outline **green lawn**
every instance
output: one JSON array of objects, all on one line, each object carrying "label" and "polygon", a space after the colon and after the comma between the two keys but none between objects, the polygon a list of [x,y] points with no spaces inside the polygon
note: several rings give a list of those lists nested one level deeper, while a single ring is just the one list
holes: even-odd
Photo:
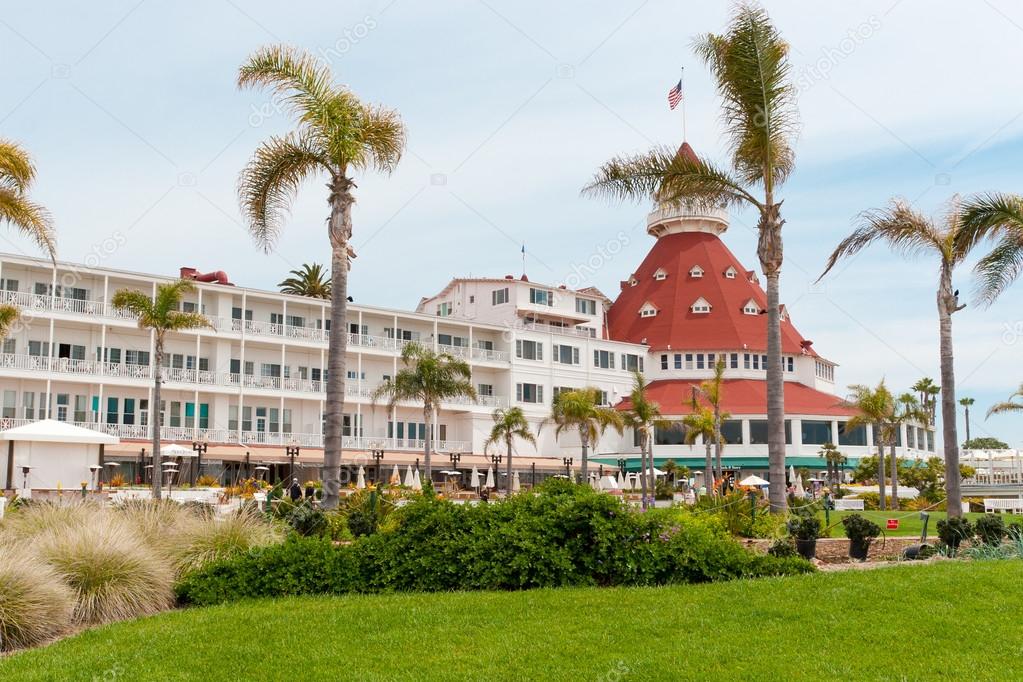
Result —
[{"label": "green lawn", "polygon": [[[912,512],[903,510],[895,511],[866,511],[862,512],[842,511],[830,513],[830,521],[834,526],[831,532],[831,537],[845,537],[844,528],[839,522],[842,517],[849,514],[858,513],[879,525],[888,537],[919,537],[922,530],[922,522],[919,512]],[[946,512],[929,512],[928,534],[929,542],[937,542],[937,525],[938,521],[946,518]],[[1023,517],[1006,514],[1002,516],[1006,526],[1010,523],[1023,521]],[[886,525],[886,519],[899,519],[899,526],[898,530],[887,530]],[[974,522],[985,514],[979,513],[967,513],[967,518]],[[823,524],[825,517],[824,512],[820,512],[819,516]]]},{"label": "green lawn", "polygon": [[788,578],[660,588],[543,590],[513,593],[461,593],[285,599],[179,611],[99,629],[0,662],[0,679],[223,680],[249,679],[446,680],[818,680],[1023,679],[1023,623],[1018,614],[1023,599],[1023,561],[951,562]]}]

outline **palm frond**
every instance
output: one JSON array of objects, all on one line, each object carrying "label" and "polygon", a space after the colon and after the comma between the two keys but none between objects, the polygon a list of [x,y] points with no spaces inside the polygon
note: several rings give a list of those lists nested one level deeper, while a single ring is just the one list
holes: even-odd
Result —
[{"label": "palm frond", "polygon": [[47,209],[25,197],[20,191],[7,187],[0,186],[0,223],[7,223],[24,235],[33,240],[52,260],[56,258],[56,238],[53,226],[53,220]]},{"label": "palm frond", "polygon": [[395,110],[377,105],[363,105],[360,120],[360,131],[361,145],[365,151],[362,163],[355,164],[359,167],[372,167],[379,171],[390,173],[395,169],[403,154],[406,142],[406,130],[399,114]]},{"label": "palm frond", "polygon": [[178,331],[191,329],[208,328],[213,328],[213,324],[206,316],[196,312],[187,312],[171,311],[167,318],[165,329],[169,331]]},{"label": "palm frond", "polygon": [[281,293],[304,296],[315,298],[327,299],[331,298],[332,284],[330,276],[322,264],[315,263],[311,264],[306,263],[301,268],[289,271],[290,276],[278,284]]},{"label": "palm frond", "polygon": [[0,187],[5,187],[19,193],[26,191],[35,179],[35,168],[27,151],[15,142],[8,140],[0,139]]},{"label": "palm frond", "polygon": [[20,309],[14,305],[6,304],[0,304],[0,339],[6,338],[10,333],[21,316]]},{"label": "palm frond", "polygon": [[992,251],[981,259],[974,268],[977,276],[976,296],[979,302],[989,305],[1023,273],[1023,196],[1000,193],[989,193],[972,197],[961,204],[960,228],[956,236],[956,250],[964,253],[988,238],[997,240]]},{"label": "palm frond", "polygon": [[285,107],[291,110],[301,121],[329,127],[336,94],[330,70],[310,54],[285,45],[270,45],[257,50],[239,70],[237,84],[240,89],[252,87],[267,87]]},{"label": "palm frond", "polygon": [[[1023,383],[1019,388],[1011,395],[1007,401],[997,403],[990,408],[987,413],[987,417],[997,414],[1019,412],[1023,412]],[[1019,397],[1019,401],[1015,400]]]},{"label": "palm frond", "polygon": [[320,170],[332,173],[332,168],[319,147],[317,137],[306,131],[288,133],[282,137],[273,136],[262,143],[239,176],[238,194],[241,211],[245,217],[251,233],[258,244],[268,252],[275,244],[284,220],[302,183]]}]

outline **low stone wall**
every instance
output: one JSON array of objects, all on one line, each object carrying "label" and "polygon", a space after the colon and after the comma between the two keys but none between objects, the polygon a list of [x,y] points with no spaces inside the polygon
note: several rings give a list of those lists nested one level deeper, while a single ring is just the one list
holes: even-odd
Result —
[{"label": "low stone wall", "polygon": [[[898,537],[885,539],[880,538],[872,543],[868,555],[868,561],[886,561],[900,558],[903,549],[920,542],[918,537]],[[825,563],[844,563],[850,561],[848,554],[849,542],[847,538],[822,538],[817,540],[816,553],[816,558]],[[753,550],[765,553],[774,541],[767,539],[751,539],[743,541],[744,545]]]}]

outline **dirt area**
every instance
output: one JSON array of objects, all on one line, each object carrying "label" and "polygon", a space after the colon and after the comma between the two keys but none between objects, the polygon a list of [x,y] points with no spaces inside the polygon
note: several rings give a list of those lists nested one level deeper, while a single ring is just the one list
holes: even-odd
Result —
[{"label": "dirt area", "polygon": [[[884,541],[878,540],[871,544],[868,556],[868,564],[898,560],[906,547],[919,543],[919,539],[914,537],[889,538]],[[828,565],[837,564],[857,564],[861,562],[851,562],[848,555],[849,541],[845,538],[822,538],[817,540],[816,551],[816,559],[822,564]],[[773,541],[768,539],[750,539],[743,542],[748,548],[765,553]]]}]

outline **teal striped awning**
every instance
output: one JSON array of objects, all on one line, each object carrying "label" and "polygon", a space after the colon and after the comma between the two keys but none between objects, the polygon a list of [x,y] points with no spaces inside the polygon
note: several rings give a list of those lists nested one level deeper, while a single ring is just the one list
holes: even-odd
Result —
[{"label": "teal striped awning", "polygon": [[[724,455],[722,459],[722,467],[726,469],[751,469],[764,470],[768,469],[768,456],[731,456]],[[641,471],[640,454],[598,455],[590,457],[590,462],[617,467],[620,459],[626,460],[625,471]],[[669,460],[681,467],[687,467],[692,470],[701,470],[705,464],[705,457],[667,457],[654,455],[654,466],[661,469]],[[785,467],[794,466],[799,468],[826,469],[827,465],[823,458],[815,456],[786,456]],[[859,458],[850,457],[842,469],[852,469],[856,467]]]}]

